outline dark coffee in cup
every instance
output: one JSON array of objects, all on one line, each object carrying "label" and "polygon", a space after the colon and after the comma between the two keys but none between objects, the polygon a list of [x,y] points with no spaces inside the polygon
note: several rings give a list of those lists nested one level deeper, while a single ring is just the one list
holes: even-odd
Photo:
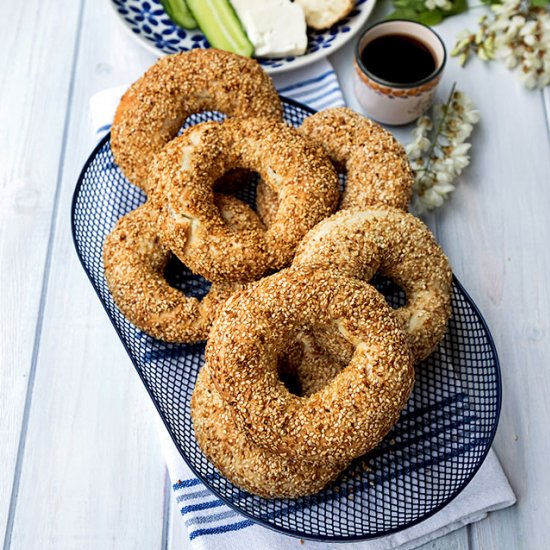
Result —
[{"label": "dark coffee in cup", "polygon": [[367,43],[361,53],[361,60],[366,70],[376,77],[389,83],[398,84],[412,84],[423,80],[431,75],[437,68],[436,61],[430,47],[411,35],[395,33],[378,37]]}]

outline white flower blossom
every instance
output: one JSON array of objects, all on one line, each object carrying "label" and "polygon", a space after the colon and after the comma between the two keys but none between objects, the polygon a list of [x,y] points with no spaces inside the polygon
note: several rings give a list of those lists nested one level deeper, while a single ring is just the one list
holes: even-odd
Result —
[{"label": "white flower blossom", "polygon": [[[464,120],[468,117],[472,119],[476,118],[471,115],[471,111],[461,114],[461,118],[453,117],[446,123],[446,134],[450,144],[458,144],[464,142],[470,135],[473,129],[473,124]],[[477,120],[479,120],[479,113],[477,113]]]},{"label": "white flower blossom", "polygon": [[468,143],[462,143],[452,148],[452,153],[453,157],[462,156],[466,154],[470,149],[472,144]]},{"label": "white flower blossom", "polygon": [[427,128],[421,127],[416,127],[412,134],[415,140],[420,140],[426,136],[429,131]]},{"label": "white flower blossom", "polygon": [[429,210],[434,209],[439,207],[444,203],[445,197],[440,195],[434,187],[433,187],[426,190],[423,196],[423,201],[425,205]]},{"label": "white flower blossom", "polygon": [[538,81],[537,72],[534,70],[530,70],[524,67],[519,73],[519,79],[525,87],[529,89],[533,89],[537,87]]},{"label": "white flower blossom", "polygon": [[423,136],[416,139],[411,143],[406,146],[406,150],[408,155],[415,158],[419,158],[422,154],[430,148],[431,142],[427,137]]},{"label": "white flower blossom", "polygon": [[539,50],[535,50],[531,52],[525,52],[523,59],[523,65],[529,70],[533,71],[538,72],[538,70],[542,68],[543,64],[542,58],[541,58]]},{"label": "white flower blossom", "polygon": [[440,173],[445,173],[449,174],[452,178],[454,175],[454,166],[452,160],[448,157],[441,157],[443,158],[433,157],[430,167],[436,177]]},{"label": "white flower blossom", "polygon": [[441,171],[436,173],[435,178],[437,183],[436,187],[442,187],[438,185],[440,184],[449,184],[453,181],[453,177],[451,173],[443,171]]},{"label": "white flower blossom", "polygon": [[479,113],[470,99],[462,92],[453,89],[446,104],[434,105],[431,110],[431,117],[425,116],[418,119],[416,127],[412,132],[413,141],[405,147],[415,176],[414,191],[412,209],[419,214],[440,207],[455,187],[452,183],[469,163],[471,144],[466,142],[479,118]]},{"label": "white flower blossom", "polygon": [[420,130],[424,131],[428,131],[432,130],[433,126],[433,123],[429,116],[422,115],[417,121],[417,128]]},{"label": "white flower blossom", "polygon": [[470,157],[467,155],[453,155],[451,158],[452,168],[453,172],[458,175],[465,167],[469,165]]},{"label": "white flower blossom", "polygon": [[518,65],[520,58],[517,54],[517,49],[514,48],[505,44],[501,45],[497,45],[497,55],[505,65],[509,69],[513,69]]},{"label": "white flower blossom", "polygon": [[439,8],[440,8],[444,11],[449,11],[451,10],[453,6],[451,1],[449,0],[425,0],[425,4],[424,2],[425,7],[429,10],[433,10]]},{"label": "white flower blossom", "polygon": [[499,59],[508,69],[516,70],[519,80],[529,89],[545,87],[550,84],[550,46],[550,15],[546,9],[523,0],[505,0],[501,3],[492,5],[493,17],[484,16],[480,19],[478,31],[474,34],[467,30],[458,34],[456,45],[450,54],[460,57],[459,61],[463,65],[471,52],[475,52],[483,60]]}]

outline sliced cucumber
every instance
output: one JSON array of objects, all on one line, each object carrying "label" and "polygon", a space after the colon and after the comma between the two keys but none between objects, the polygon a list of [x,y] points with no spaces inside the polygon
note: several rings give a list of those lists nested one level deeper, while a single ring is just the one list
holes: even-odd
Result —
[{"label": "sliced cucumber", "polygon": [[164,9],[172,21],[181,26],[187,29],[193,29],[197,28],[197,24],[188,7],[185,0],[160,0],[161,3]]},{"label": "sliced cucumber", "polygon": [[248,57],[252,56],[254,49],[245,32],[240,21],[228,0],[187,0],[188,6],[198,25],[212,46],[219,49],[228,51]]}]

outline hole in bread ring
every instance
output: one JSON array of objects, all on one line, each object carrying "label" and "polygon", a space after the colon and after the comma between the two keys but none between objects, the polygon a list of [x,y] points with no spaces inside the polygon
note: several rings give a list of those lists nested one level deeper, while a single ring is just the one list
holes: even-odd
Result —
[{"label": "hole in bread ring", "polygon": [[[158,227],[163,242],[194,272],[212,281],[239,281],[256,279],[269,270],[279,269],[290,263],[297,245],[308,230],[335,210],[338,198],[338,178],[328,158],[317,149],[311,146],[292,128],[282,123],[265,119],[242,119],[232,118],[221,123],[209,122],[194,126],[168,144],[157,156],[152,164],[151,177],[155,182],[155,198],[161,209]],[[257,172],[264,183],[278,192],[280,203],[270,227],[231,230],[221,219],[213,203],[213,187],[222,175],[235,167]],[[182,166],[182,150],[186,161]]]},{"label": "hole in bread ring", "polygon": [[[173,255],[159,240],[157,230],[158,210],[149,201],[121,218],[106,239],[103,250],[106,280],[116,305],[129,320],[141,330],[154,337],[168,342],[189,343],[205,340],[217,310],[234,291],[243,286],[236,284],[213,284],[202,300],[193,295],[193,288],[187,293],[172,286],[167,279],[172,281],[176,278],[174,274],[165,273]],[[238,199],[216,194],[214,204],[229,227],[263,227],[254,212]]]},{"label": "hole in bread ring", "polygon": [[[451,287],[452,273],[447,259],[432,233],[419,218],[396,209],[380,206],[362,210],[344,210],[323,221],[307,234],[299,246],[292,266],[307,266],[322,269],[332,269],[344,275],[368,281],[377,273],[390,279],[402,288],[406,295],[407,304],[392,311],[408,335],[410,345],[416,362],[421,361],[431,353],[443,337],[451,311]],[[325,339],[327,331],[334,334],[342,329],[334,325],[325,331]],[[342,356],[341,348],[337,353]]]},{"label": "hole in bread ring", "polygon": [[313,331],[304,331],[299,333],[296,339],[285,348],[277,359],[277,369],[279,377],[289,392],[299,396],[308,396],[314,394],[332,381],[345,367],[349,363],[351,356],[344,362],[340,356],[331,354],[325,347],[320,344]]},{"label": "hole in bread ring", "polygon": [[148,168],[153,157],[167,143],[177,135],[184,122],[190,115],[203,111],[217,111],[232,116],[255,116],[272,117],[278,120],[282,119],[282,106],[272,81],[255,60],[249,59],[227,52],[214,49],[199,49],[163,57],[158,61],[124,93],[116,112],[111,132],[111,147],[117,163],[127,178],[147,193],[152,189],[147,181]]},{"label": "hole in bread ring", "polygon": [[[399,327],[383,297],[367,283],[324,271],[292,268],[263,279],[231,297],[220,312],[211,330],[206,350],[206,360],[210,366],[212,378],[222,398],[230,406],[239,425],[257,445],[297,460],[318,461],[337,464],[358,457],[376,446],[396,421],[410,394],[414,380],[412,357],[405,335]],[[278,377],[277,358],[288,343],[296,339],[299,332],[340,319],[352,337],[355,350],[350,363],[329,384],[308,397],[299,397],[290,393]]]},{"label": "hole in bread ring", "polygon": [[391,133],[378,124],[348,108],[339,107],[324,110],[306,118],[299,129],[300,133],[317,145],[323,147],[338,171],[347,173],[346,186],[343,194],[340,208],[363,208],[370,205],[383,204],[406,211],[411,197],[414,178],[405,150]]}]

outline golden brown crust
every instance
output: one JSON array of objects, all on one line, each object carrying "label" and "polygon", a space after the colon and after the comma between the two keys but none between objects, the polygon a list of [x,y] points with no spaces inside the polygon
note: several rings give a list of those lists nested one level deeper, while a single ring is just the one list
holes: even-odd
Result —
[{"label": "golden brown crust", "polygon": [[364,208],[372,205],[383,204],[401,209],[406,211],[412,194],[413,174],[404,149],[389,132],[376,123],[348,108],[339,107],[325,110],[308,117],[298,131],[316,144],[323,147],[339,171],[347,173],[346,187],[342,198],[341,209],[350,208]]},{"label": "golden brown crust", "polygon": [[[157,156],[151,166],[151,176],[161,209],[158,227],[161,239],[193,272],[215,282],[254,280],[269,270],[280,269],[291,262],[296,247],[308,230],[335,210],[338,198],[338,178],[328,158],[315,147],[311,146],[293,128],[274,120],[249,118],[245,119],[233,118],[220,123],[210,122],[194,126],[170,142]],[[215,181],[228,170],[236,167],[257,171],[263,182],[279,194],[280,202],[272,223],[267,229],[251,227],[230,231],[221,219],[212,202],[213,186]]]},{"label": "golden brown crust", "polygon": [[[407,304],[393,312],[407,333],[416,363],[429,355],[444,336],[451,311],[451,291],[452,273],[447,259],[432,233],[418,218],[397,209],[380,206],[361,210],[348,210],[342,211],[323,221],[310,231],[298,247],[293,266],[307,266],[319,269],[332,269],[344,275],[368,281],[377,273],[389,277],[404,290],[407,296]],[[345,349],[330,349],[339,356],[346,357]]]},{"label": "golden brown crust", "polygon": [[222,399],[211,379],[208,365],[206,363],[199,373],[191,403],[191,413],[197,441],[205,455],[224,476],[236,485],[257,495],[267,498],[293,498],[318,492],[330,481],[336,478],[338,474],[347,464],[327,465],[302,461],[296,461],[255,445],[237,425],[232,416],[231,410]]},{"label": "golden brown crust", "polygon": [[[172,254],[160,241],[156,230],[158,211],[150,201],[120,219],[104,243],[103,254],[106,279],[115,303],[126,317],[141,330],[154,337],[169,342],[187,343],[205,340],[218,308],[234,291],[243,286],[236,284],[213,284],[206,296],[200,301],[170,286],[163,275]],[[248,206],[232,197],[216,194],[215,203],[223,218],[230,227],[240,227],[261,226],[259,219]]]},{"label": "golden brown crust", "polygon": [[[206,350],[206,360],[210,366],[212,378],[222,398],[231,408],[238,424],[256,444],[293,459],[332,464],[342,463],[361,455],[375,447],[396,421],[410,394],[414,380],[412,357],[405,335],[399,327],[383,297],[369,285],[361,281],[317,270],[291,268],[266,278],[233,295],[220,312],[212,328]],[[279,379],[277,372],[277,356],[303,329],[331,324],[337,324],[343,337],[354,345],[354,354],[348,366],[334,378],[330,384],[308,397],[299,397],[290,393]]]},{"label": "golden brown crust", "polygon": [[282,106],[272,81],[255,60],[245,58],[231,53],[213,49],[197,49],[192,51],[166,56],[157,61],[142,77],[132,84],[121,100],[116,112],[111,133],[111,146],[117,163],[127,178],[146,192],[151,191],[147,181],[148,168],[152,158],[167,143],[176,136],[185,120],[192,114],[203,111],[219,111],[231,116],[264,116],[282,120]]}]

